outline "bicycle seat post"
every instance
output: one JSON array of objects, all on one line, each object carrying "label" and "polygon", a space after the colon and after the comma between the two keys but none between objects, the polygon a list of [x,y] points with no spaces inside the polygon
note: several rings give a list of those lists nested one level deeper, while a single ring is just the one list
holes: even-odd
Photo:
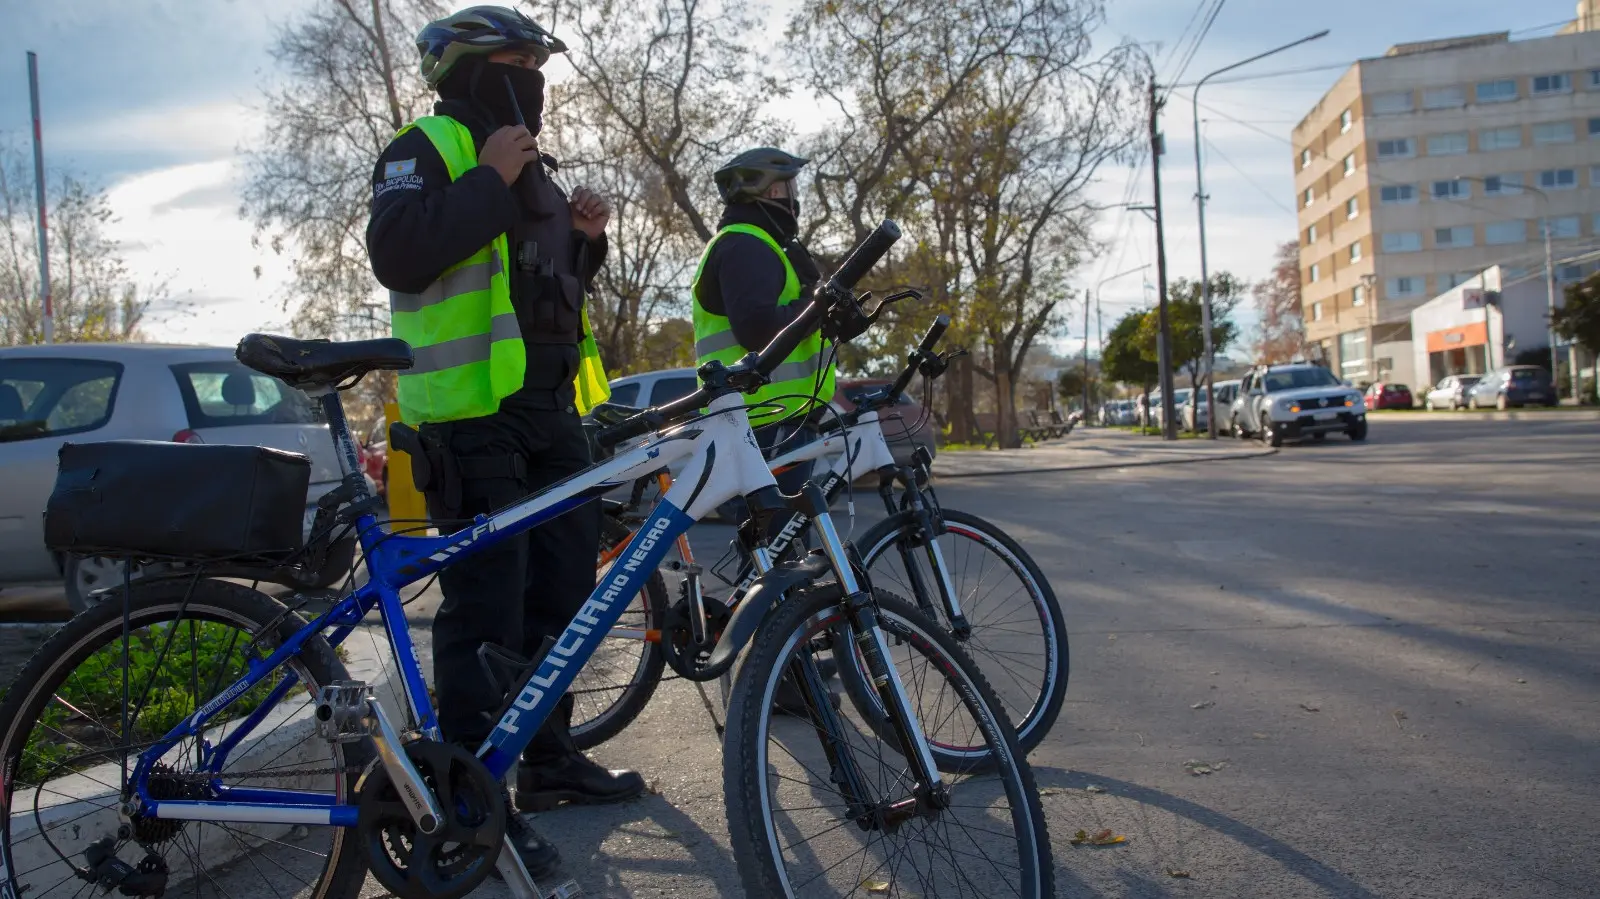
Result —
[{"label": "bicycle seat post", "polygon": [[326,388],[317,394],[313,394],[320,404],[337,452],[342,475],[346,477],[361,470],[355,444],[351,436],[338,389]]}]

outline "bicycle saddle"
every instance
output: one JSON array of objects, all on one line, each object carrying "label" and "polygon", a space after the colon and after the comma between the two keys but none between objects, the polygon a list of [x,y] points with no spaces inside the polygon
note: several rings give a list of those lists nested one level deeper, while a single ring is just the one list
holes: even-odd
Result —
[{"label": "bicycle saddle", "polygon": [[375,370],[401,371],[413,368],[412,348],[402,340],[390,338],[343,342],[332,342],[325,339],[303,340],[280,336],[252,333],[239,342],[235,355],[240,363],[258,372],[281,379],[291,386],[304,390],[332,387]]}]

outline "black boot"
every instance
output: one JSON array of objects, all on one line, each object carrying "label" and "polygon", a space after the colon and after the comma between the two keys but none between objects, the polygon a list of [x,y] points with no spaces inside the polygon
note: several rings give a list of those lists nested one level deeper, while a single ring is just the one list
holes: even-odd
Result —
[{"label": "black boot", "polygon": [[573,744],[569,729],[573,702],[569,694],[562,701],[525,752],[518,769],[516,807],[524,811],[546,811],[564,802],[579,804],[605,804],[636,798],[644,792],[645,782],[640,774],[627,770],[608,770],[587,758]]},{"label": "black boot", "polygon": [[[552,843],[546,840],[526,821],[513,804],[508,790],[504,794],[507,810],[506,832],[514,849],[532,878],[539,880],[548,876],[558,868],[560,861],[559,853]],[[493,873],[497,877],[502,876],[496,868]]]},{"label": "black boot", "polygon": [[[808,719],[810,713],[806,705],[804,697],[790,675],[786,672],[779,684],[774,696],[773,707],[774,714]],[[830,658],[816,659],[816,666],[825,684],[831,681],[837,672],[837,663]],[[841,707],[840,695],[829,687],[829,699],[836,711]]]}]

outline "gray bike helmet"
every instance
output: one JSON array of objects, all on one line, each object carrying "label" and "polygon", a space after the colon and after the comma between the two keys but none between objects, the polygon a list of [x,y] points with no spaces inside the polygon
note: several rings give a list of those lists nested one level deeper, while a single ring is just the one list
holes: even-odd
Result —
[{"label": "gray bike helmet", "polygon": [[488,54],[511,47],[525,47],[537,55],[541,66],[552,53],[566,52],[566,45],[520,12],[496,6],[474,6],[429,23],[418,34],[416,43],[421,56],[421,71],[429,87],[436,87],[462,57]]},{"label": "gray bike helmet", "polygon": [[772,147],[762,147],[743,152],[725,164],[713,174],[721,198],[726,203],[746,202],[760,198],[774,182],[793,180],[808,161]]}]

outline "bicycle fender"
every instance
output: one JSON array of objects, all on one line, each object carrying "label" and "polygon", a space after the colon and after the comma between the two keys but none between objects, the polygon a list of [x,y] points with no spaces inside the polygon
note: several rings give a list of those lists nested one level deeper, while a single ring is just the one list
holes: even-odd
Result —
[{"label": "bicycle fender", "polygon": [[740,600],[710,657],[706,666],[707,670],[726,670],[753,635],[771,607],[785,592],[794,587],[811,582],[829,573],[831,569],[827,556],[816,552],[796,562],[783,563],[757,578]]}]

